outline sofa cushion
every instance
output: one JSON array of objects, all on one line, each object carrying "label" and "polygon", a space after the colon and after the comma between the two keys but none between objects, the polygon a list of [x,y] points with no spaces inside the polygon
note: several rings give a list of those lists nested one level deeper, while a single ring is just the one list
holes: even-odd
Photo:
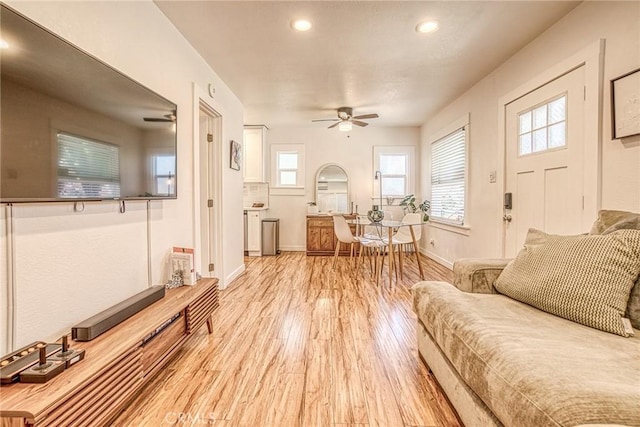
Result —
[{"label": "sofa cushion", "polygon": [[414,308],[419,320],[466,383],[506,426],[564,426],[595,424],[640,425],[640,414],[637,404],[640,400],[640,336],[624,338],[581,325],[544,312],[501,295],[465,293],[444,282],[421,282],[413,286]]},{"label": "sofa cushion", "polygon": [[525,246],[516,257],[504,270],[493,285],[498,292],[545,311],[588,326],[623,336],[633,335],[633,330],[622,322],[632,286],[640,273],[640,230],[622,230],[606,235],[557,236],[530,229]]},{"label": "sofa cushion", "polygon": [[510,259],[505,259],[468,258],[456,260],[453,265],[454,279],[453,285],[466,292],[481,293],[497,293],[493,284],[502,271],[510,261]]},{"label": "sofa cushion", "polygon": [[[633,229],[640,230],[640,214],[624,211],[603,210],[599,211],[597,220],[593,224],[590,234],[607,234],[622,229]],[[625,316],[629,318],[634,328],[640,329],[640,276],[631,291],[626,310]]]}]

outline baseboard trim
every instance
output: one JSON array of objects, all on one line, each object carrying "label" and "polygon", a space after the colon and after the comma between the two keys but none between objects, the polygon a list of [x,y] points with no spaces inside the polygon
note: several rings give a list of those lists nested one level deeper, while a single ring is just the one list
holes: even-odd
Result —
[{"label": "baseboard trim", "polygon": [[440,264],[452,270],[453,268],[453,262],[451,262],[431,252],[424,249],[425,248],[420,248],[420,254],[428,257],[439,264]]},{"label": "baseboard trim", "polygon": [[223,286],[220,287],[220,289],[225,289],[238,277],[244,272],[246,268],[244,263],[239,266],[239,267],[226,277]]},{"label": "baseboard trim", "polygon": [[294,245],[290,245],[292,246],[280,246],[280,250],[282,251],[293,252],[305,252],[306,250],[306,246]]}]

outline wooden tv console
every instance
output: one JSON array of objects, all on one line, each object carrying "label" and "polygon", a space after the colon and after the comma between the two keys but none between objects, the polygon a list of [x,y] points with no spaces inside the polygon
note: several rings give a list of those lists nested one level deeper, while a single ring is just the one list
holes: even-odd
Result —
[{"label": "wooden tv console", "polygon": [[191,335],[206,323],[209,333],[213,333],[212,313],[218,306],[218,279],[202,279],[195,285],[168,290],[164,298],[158,301],[91,341],[72,343],[72,348],[86,349],[85,359],[44,384],[16,383],[0,387],[0,426],[99,426],[106,425],[121,412],[142,388],[171,358]]}]

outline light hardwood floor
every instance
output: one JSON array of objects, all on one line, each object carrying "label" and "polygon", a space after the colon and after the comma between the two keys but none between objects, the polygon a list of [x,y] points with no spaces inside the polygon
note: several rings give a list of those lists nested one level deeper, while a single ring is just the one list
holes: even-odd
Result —
[{"label": "light hardwood floor", "polygon": [[[113,424],[121,426],[199,425],[244,426],[456,426],[460,425],[448,402],[418,357],[414,314],[411,307],[410,286],[420,280],[414,255],[405,259],[403,280],[394,280],[393,290],[384,274],[380,288],[372,280],[366,267],[354,274],[348,257],[340,257],[335,270],[331,269],[332,257],[307,257],[303,252],[286,252],[277,257],[245,258],[247,269],[229,288],[220,292],[220,307],[214,317],[214,334],[208,335],[203,327]],[[451,271],[422,257],[426,279],[451,281]]]}]

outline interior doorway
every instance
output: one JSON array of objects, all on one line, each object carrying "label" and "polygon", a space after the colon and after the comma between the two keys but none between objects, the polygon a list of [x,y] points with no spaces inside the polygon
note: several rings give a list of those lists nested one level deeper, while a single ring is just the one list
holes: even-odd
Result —
[{"label": "interior doorway", "polygon": [[505,158],[506,162],[505,179],[504,245],[506,257],[514,257],[523,245],[529,228],[536,228],[552,234],[577,234],[583,232],[585,150],[585,66],[580,66],[515,100],[507,105],[505,111]]},{"label": "interior doorway", "polygon": [[198,105],[198,116],[197,127],[198,143],[196,152],[197,166],[194,170],[194,180],[199,191],[196,191],[196,222],[196,250],[200,252],[200,256],[196,255],[200,273],[204,277],[216,277],[220,279],[220,286],[223,286],[222,257],[221,243],[222,239],[221,226],[222,207],[221,188],[222,116],[201,98]]}]

